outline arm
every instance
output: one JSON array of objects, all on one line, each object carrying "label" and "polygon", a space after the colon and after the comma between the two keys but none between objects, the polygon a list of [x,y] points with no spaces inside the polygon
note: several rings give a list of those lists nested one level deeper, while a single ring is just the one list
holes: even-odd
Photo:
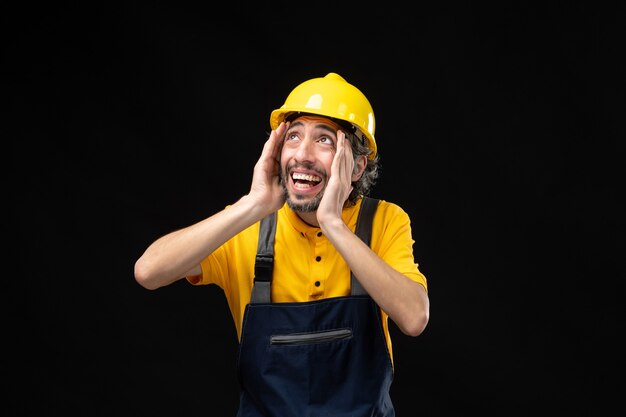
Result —
[{"label": "arm", "polygon": [[351,182],[357,179],[364,169],[362,160],[355,174],[352,152],[343,132],[338,133],[337,151],[333,162],[328,186],[317,212],[317,218],[323,232],[342,256],[361,284],[374,300],[398,326],[403,333],[413,336],[421,334],[427,325],[429,318],[429,299],[425,288],[397,271],[378,256],[347,227],[341,216],[342,207],[352,189]]},{"label": "arm", "polygon": [[287,125],[281,124],[276,130],[272,131],[255,166],[250,192],[231,206],[195,224],[163,236],[152,243],[135,263],[134,271],[136,282],[148,289],[154,289],[168,285],[186,276],[201,274],[200,262],[233,236],[282,206],[284,199],[279,177],[280,168],[278,163],[283,136]]},{"label": "arm", "polygon": [[428,323],[429,315],[429,301],[427,293],[423,286],[395,270],[375,253],[341,221],[341,224],[337,223],[328,224],[322,227],[324,233],[340,253],[363,287],[375,301],[389,316],[398,326],[403,333],[413,336],[417,336],[422,333]]}]

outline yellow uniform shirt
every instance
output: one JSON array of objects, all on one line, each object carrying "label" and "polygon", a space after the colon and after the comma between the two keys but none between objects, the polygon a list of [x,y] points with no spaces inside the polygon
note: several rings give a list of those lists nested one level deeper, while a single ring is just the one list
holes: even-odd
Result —
[{"label": "yellow uniform shirt", "polygon": [[[306,224],[285,204],[277,213],[277,222],[274,249],[274,270],[271,291],[272,302],[304,302],[326,298],[350,295],[350,271],[344,260],[318,228]],[[237,337],[241,337],[244,310],[250,299],[253,284],[255,259],[258,243],[259,221],[229,240],[201,262],[202,276],[187,278],[193,285],[215,284],[223,289],[237,329]],[[413,241],[408,214],[396,204],[380,200],[372,225],[372,234],[370,246],[375,253],[398,271],[427,288],[426,277],[419,271],[413,255]],[[351,230],[355,230],[361,199],[356,205],[343,210],[342,218]],[[382,312],[383,326],[390,354],[392,353],[387,314]]]}]

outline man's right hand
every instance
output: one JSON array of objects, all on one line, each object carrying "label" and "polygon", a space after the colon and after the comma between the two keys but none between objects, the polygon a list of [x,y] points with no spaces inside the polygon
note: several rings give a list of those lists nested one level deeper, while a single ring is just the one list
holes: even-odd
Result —
[{"label": "man's right hand", "polygon": [[281,208],[285,200],[283,189],[280,179],[281,172],[280,161],[281,152],[285,133],[288,128],[289,123],[282,122],[276,129],[272,131],[267,141],[265,142],[262,153],[254,168],[253,177],[250,191],[248,196],[253,199],[255,203],[266,215],[276,211]]}]

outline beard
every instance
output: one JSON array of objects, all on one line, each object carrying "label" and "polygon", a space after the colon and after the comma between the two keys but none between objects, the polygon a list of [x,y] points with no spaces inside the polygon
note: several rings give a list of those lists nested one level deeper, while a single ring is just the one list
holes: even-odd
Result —
[{"label": "beard", "polygon": [[290,208],[295,212],[303,212],[301,213],[309,212],[313,212],[317,210],[323,196],[323,190],[318,194],[311,200],[307,201],[298,201],[300,197],[296,195],[295,199],[292,199],[289,194],[284,183],[283,184],[283,190],[286,202],[289,208]]},{"label": "beard", "polygon": [[[325,190],[325,186],[312,200],[304,200],[305,198],[297,195],[292,198],[288,192],[287,183],[289,176],[289,172],[295,165],[294,163],[290,166],[286,167],[281,178],[281,183],[285,200],[289,208],[290,208],[295,212],[299,212],[303,213],[316,211],[319,206]],[[318,174],[321,177],[326,180],[326,173],[316,169],[315,170]],[[308,169],[314,169],[310,164],[297,164]]]}]

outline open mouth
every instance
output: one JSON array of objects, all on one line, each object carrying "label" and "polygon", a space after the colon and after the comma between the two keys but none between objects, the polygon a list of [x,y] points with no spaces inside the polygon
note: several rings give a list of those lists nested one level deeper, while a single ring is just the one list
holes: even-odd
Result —
[{"label": "open mouth", "polygon": [[298,190],[308,190],[313,188],[320,184],[322,180],[322,178],[314,174],[305,173],[299,172],[292,172],[291,177],[294,188]]}]

